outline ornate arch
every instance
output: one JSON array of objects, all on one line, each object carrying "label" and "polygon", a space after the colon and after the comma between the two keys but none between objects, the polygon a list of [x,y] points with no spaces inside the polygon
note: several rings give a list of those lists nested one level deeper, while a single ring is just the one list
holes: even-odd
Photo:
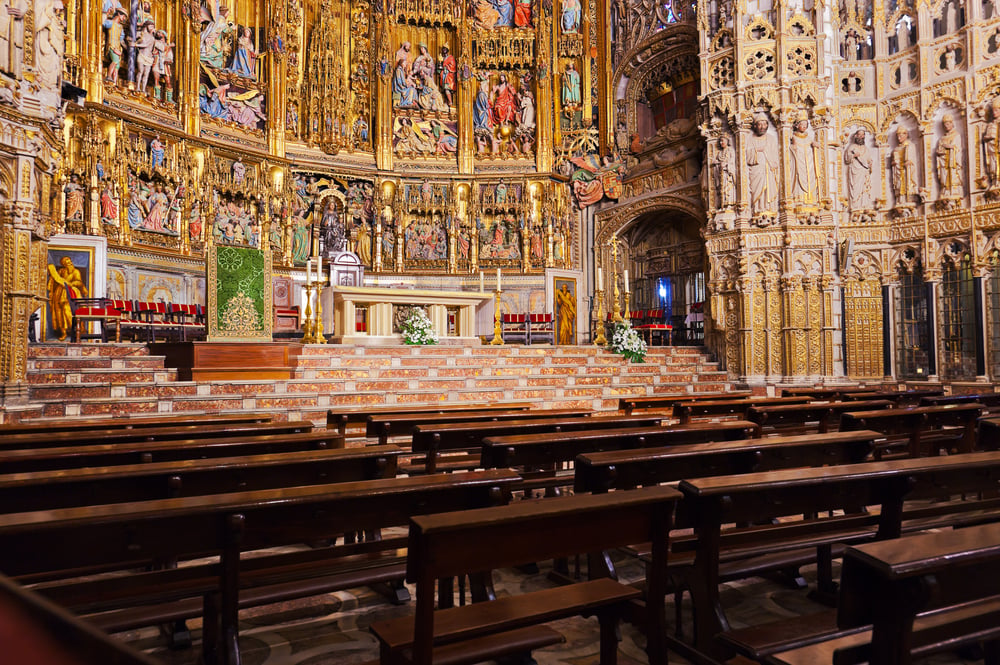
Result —
[{"label": "ornate arch", "polygon": [[650,196],[634,202],[603,209],[595,215],[594,246],[603,246],[614,235],[620,236],[638,220],[647,213],[657,210],[671,210],[684,212],[698,221],[700,227],[704,227],[706,220],[705,211],[700,201],[670,193],[663,193]]}]

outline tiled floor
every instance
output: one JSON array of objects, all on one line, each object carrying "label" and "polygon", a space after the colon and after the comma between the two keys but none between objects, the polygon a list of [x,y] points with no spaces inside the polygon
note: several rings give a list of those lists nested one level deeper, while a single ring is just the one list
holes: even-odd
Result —
[{"label": "tiled floor", "polygon": [[[392,606],[370,589],[356,589],[298,601],[265,607],[241,613],[241,649],[244,665],[357,665],[378,660],[378,645],[366,628],[376,619],[412,613],[412,605]],[[724,604],[733,627],[757,624],[824,609],[807,599],[804,591],[792,590],[764,580],[754,579],[724,586]],[[551,624],[567,638],[565,643],[534,652],[538,665],[598,665],[596,619],[575,618]],[[121,635],[128,641],[170,665],[194,665],[198,660],[198,622],[190,622],[197,642],[192,650],[169,651],[154,629]],[[543,562],[539,574],[527,575],[511,570],[496,571],[497,593],[515,593],[551,585],[546,577],[547,567]],[[633,626],[625,625],[619,651],[620,665],[645,664],[644,639]],[[617,556],[620,577],[625,581],[641,576],[641,568],[632,561]],[[949,654],[924,660],[925,665],[956,665],[974,662]],[[684,659],[671,653],[670,663],[687,663]],[[668,620],[673,621],[673,607],[670,599],[667,610]],[[690,612],[685,612],[685,621],[690,622]],[[811,570],[805,568],[806,577],[810,578]]]}]

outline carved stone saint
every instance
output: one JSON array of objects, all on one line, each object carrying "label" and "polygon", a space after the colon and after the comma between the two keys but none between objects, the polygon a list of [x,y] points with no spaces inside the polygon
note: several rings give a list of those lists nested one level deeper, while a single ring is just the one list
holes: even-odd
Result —
[{"label": "carved stone saint", "polygon": [[777,186],[777,173],[779,166],[779,149],[776,137],[768,134],[768,119],[762,114],[758,114],[754,120],[752,134],[747,138],[746,158],[748,182],[750,193],[750,207],[752,216],[776,210]]},{"label": "carved stone saint", "polygon": [[862,129],[858,129],[852,136],[844,153],[845,173],[847,194],[850,211],[868,210],[872,209],[873,205],[871,190],[871,178],[873,166],[873,160],[866,144],[866,132]]},{"label": "carved stone saint", "polygon": [[954,118],[949,114],[945,114],[942,118],[944,133],[939,140],[935,152],[935,168],[940,186],[939,193],[939,199],[954,198],[959,198],[963,196],[963,173],[961,136],[955,126]]},{"label": "carved stone saint", "polygon": [[814,203],[818,200],[817,191],[815,152],[819,147],[810,134],[808,118],[804,110],[797,115],[792,136],[790,153],[793,171],[792,175],[791,194],[792,199],[806,203]]},{"label": "carved stone saint", "polygon": [[909,140],[909,132],[905,127],[899,126],[896,131],[897,145],[891,153],[891,183],[896,205],[907,204],[913,202],[913,197],[918,194],[916,148]]},{"label": "carved stone saint", "polygon": [[1000,95],[992,99],[990,106],[990,120],[984,132],[982,139],[985,161],[985,169],[989,182],[989,188],[995,188],[1000,186]]},{"label": "carved stone saint", "polygon": [[729,136],[723,135],[718,140],[718,148],[712,163],[712,171],[717,195],[718,207],[723,208],[728,207],[734,204],[736,199],[736,185],[735,181],[736,163],[736,153],[731,143]]}]

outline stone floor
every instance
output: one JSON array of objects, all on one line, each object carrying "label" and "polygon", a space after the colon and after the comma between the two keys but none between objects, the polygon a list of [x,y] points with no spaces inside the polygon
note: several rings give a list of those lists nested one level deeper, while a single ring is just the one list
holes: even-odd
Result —
[{"label": "stone floor", "polygon": [[[367,627],[376,619],[412,613],[412,605],[392,606],[371,590],[362,588],[241,612],[241,651],[245,665],[356,665],[378,661],[378,646]],[[733,627],[754,625],[820,610],[822,606],[807,599],[805,591],[789,589],[760,579],[724,585],[723,601]],[[538,665],[599,665],[595,619],[574,618],[550,624],[566,637],[567,642],[534,652]],[[168,665],[195,665],[198,661],[198,622],[190,622],[196,641],[194,649],[169,651],[154,629],[118,635]],[[518,593],[551,585],[546,576],[548,566],[543,563],[539,574],[527,575],[511,570],[497,570],[495,580],[499,594]],[[633,626],[625,625],[619,649],[619,664],[626,665],[645,663],[644,638]],[[641,567],[634,561],[620,555],[616,557],[620,578],[627,582],[641,575]],[[945,654],[919,661],[927,665],[956,665],[983,661],[965,660],[954,654]],[[689,662],[675,654],[670,654],[670,664]],[[667,607],[667,620],[674,621],[672,598]],[[813,570],[803,570],[807,579],[811,579]],[[690,622],[690,612],[685,612],[685,622]]]}]

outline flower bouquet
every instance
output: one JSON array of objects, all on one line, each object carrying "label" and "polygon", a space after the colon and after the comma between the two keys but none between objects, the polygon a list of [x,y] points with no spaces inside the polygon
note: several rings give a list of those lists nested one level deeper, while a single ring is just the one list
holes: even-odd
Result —
[{"label": "flower bouquet", "polygon": [[404,343],[411,345],[432,345],[438,343],[438,336],[431,321],[423,309],[417,308],[413,308],[408,317],[401,326]]},{"label": "flower bouquet", "polygon": [[633,329],[628,320],[613,323],[613,330],[608,345],[608,350],[622,355],[628,360],[638,363],[643,363],[647,350],[647,346],[637,331]]}]

